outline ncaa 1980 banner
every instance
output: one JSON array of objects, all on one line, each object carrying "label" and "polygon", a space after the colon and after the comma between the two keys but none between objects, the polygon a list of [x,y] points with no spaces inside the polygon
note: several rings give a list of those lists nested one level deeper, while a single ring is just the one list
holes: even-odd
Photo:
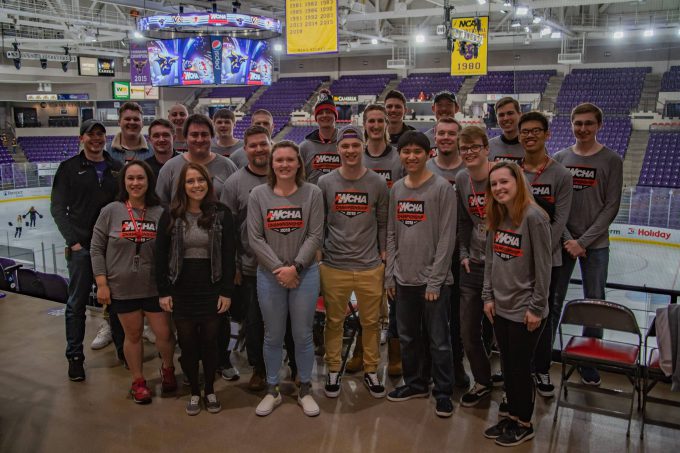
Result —
[{"label": "ncaa 1980 banner", "polygon": [[487,75],[488,30],[488,17],[468,17],[464,18],[453,18],[452,23],[453,35],[458,30],[482,36],[482,43],[478,45],[458,39],[454,43],[451,56],[451,75],[462,76]]}]

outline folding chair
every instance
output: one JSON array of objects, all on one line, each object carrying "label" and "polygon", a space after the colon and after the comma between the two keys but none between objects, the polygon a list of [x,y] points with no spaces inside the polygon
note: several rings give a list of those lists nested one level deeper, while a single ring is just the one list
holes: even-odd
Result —
[{"label": "folding chair", "polygon": [[18,289],[19,293],[38,298],[45,298],[46,291],[43,283],[36,271],[29,269],[22,268],[17,270],[18,280]]},{"label": "folding chair", "polygon": [[[561,382],[553,422],[557,422],[559,407],[565,407],[628,419],[627,437],[629,435],[636,389],[638,391],[638,405],[640,396],[639,388],[640,378],[639,360],[642,338],[638,324],[632,311],[623,305],[603,300],[577,299],[566,303],[558,328],[562,353]],[[595,387],[567,381],[578,367],[594,367],[601,370],[626,375],[632,386],[632,391],[626,392],[618,389]],[[630,408],[628,413],[602,407],[591,406],[568,401],[568,388],[577,388],[582,390],[630,399]],[[637,344],[580,336],[573,336],[564,346],[562,329],[563,325],[598,328],[631,334],[637,337]]]},{"label": "folding chair", "polygon": [[650,396],[649,394],[659,382],[670,382],[663,372],[660,367],[660,354],[658,348],[649,349],[649,339],[656,336],[656,317],[652,322],[645,337],[644,347],[645,357],[643,371],[643,383],[641,388],[642,392],[642,418],[640,438],[644,439],[644,429],[646,423],[678,429],[680,429],[680,423],[675,423],[660,419],[656,419],[648,417],[646,411],[646,407],[647,403],[654,403],[677,408],[680,407],[680,401]]},{"label": "folding chair", "polygon": [[[351,349],[361,329],[356,303],[349,299],[343,328],[343,347],[341,355],[341,368],[339,372],[341,376],[344,374]],[[318,349],[323,349],[323,330],[325,326],[325,306],[323,297],[318,297],[317,302],[313,333],[315,344]]]},{"label": "folding chair", "polygon": [[39,273],[39,276],[43,284],[45,291],[45,299],[66,304],[68,297],[68,284],[66,279],[56,274]]}]

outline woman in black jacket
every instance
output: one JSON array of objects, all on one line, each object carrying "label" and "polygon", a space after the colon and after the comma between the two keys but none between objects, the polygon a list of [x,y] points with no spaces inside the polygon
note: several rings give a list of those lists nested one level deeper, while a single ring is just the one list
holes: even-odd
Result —
[{"label": "woman in black jacket", "polygon": [[160,220],[157,238],[157,281],[161,306],[164,310],[173,312],[179,343],[182,350],[181,365],[191,385],[191,397],[186,408],[187,415],[197,415],[200,411],[199,360],[203,361],[204,377],[205,407],[208,412],[217,413],[222,408],[214,392],[213,385],[218,359],[217,337],[219,328],[219,315],[230,309],[235,266],[234,261],[234,228],[231,214],[228,209],[217,201],[209,173],[203,165],[188,162],[180,173],[175,193],[169,211],[164,213]]}]

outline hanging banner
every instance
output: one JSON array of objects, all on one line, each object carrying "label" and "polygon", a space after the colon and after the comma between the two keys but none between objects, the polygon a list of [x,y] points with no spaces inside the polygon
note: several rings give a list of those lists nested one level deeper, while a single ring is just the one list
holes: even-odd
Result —
[{"label": "hanging banner", "polygon": [[151,85],[151,78],[148,54],[148,50],[146,42],[137,42],[130,40],[130,81],[132,86],[138,86]]},{"label": "hanging banner", "polygon": [[327,53],[338,53],[337,0],[286,0],[286,46],[288,55],[297,55]]},{"label": "hanging banner", "polygon": [[462,76],[487,75],[488,27],[488,17],[477,17],[455,18],[452,21],[452,35],[455,40],[452,51],[451,58],[451,75]]}]

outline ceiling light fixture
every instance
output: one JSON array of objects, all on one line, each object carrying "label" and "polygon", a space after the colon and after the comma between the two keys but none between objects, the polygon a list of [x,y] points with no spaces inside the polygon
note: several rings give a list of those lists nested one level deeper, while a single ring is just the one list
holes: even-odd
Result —
[{"label": "ceiling light fixture", "polygon": [[625,36],[624,35],[623,31],[619,30],[614,32],[613,37],[615,39],[621,39]]},{"label": "ceiling light fixture", "polygon": [[511,23],[511,27],[514,28],[518,28],[522,25],[521,24],[519,20],[513,20]]},{"label": "ceiling light fixture", "polygon": [[423,34],[419,34],[415,36],[417,37],[415,38],[417,43],[424,43],[425,41],[425,36]]},{"label": "ceiling light fixture", "polygon": [[524,6],[517,6],[515,9],[515,15],[520,17],[528,15],[529,11],[528,7]]}]

